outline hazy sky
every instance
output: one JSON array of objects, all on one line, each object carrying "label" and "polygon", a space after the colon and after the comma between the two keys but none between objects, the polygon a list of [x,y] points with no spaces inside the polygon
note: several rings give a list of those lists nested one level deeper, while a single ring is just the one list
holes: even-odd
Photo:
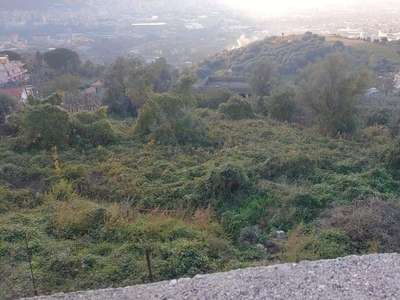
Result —
[{"label": "hazy sky", "polygon": [[[237,9],[239,9],[251,12],[265,13],[273,11],[278,11],[290,8],[294,9],[303,8],[313,8],[322,7],[327,4],[339,4],[349,3],[349,0],[300,0],[302,1],[296,0],[250,0],[221,0]],[[352,0],[350,3],[354,4],[357,0],[356,1]],[[367,0],[363,2],[368,2]]]}]

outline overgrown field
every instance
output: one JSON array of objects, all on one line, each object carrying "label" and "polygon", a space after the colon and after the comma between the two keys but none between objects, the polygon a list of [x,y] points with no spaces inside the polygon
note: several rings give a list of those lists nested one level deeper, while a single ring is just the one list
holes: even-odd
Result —
[{"label": "overgrown field", "polygon": [[[302,259],[330,258],[349,254],[400,250],[397,229],[400,212],[399,202],[400,186],[395,159],[393,141],[387,128],[381,125],[367,127],[350,139],[329,138],[318,135],[313,128],[307,129],[259,116],[253,119],[235,121],[224,118],[216,111],[209,109],[198,109],[194,112],[203,118],[209,130],[210,145],[164,145],[153,139],[145,141],[132,137],[129,133],[131,121],[113,121],[112,127],[120,134],[120,140],[111,144],[87,149],[65,147],[17,152],[14,139],[1,144],[0,193],[1,225],[0,262],[5,262],[27,234],[31,244],[33,264],[39,292],[48,293],[129,285],[148,281],[144,250],[150,249],[155,280],[162,280],[279,261],[296,261]],[[17,262],[12,267],[15,278],[29,276],[26,261]],[[275,239],[275,230],[283,230],[289,233],[285,241]],[[17,289],[24,291],[16,279]]]},{"label": "overgrown field", "polygon": [[[295,261],[333,258],[353,254],[400,251],[400,141],[400,101],[391,76],[397,66],[380,54],[356,50],[338,41],[326,41],[325,37],[306,32],[302,38],[287,41],[274,37],[213,56],[180,74],[163,59],[149,65],[137,58],[120,58],[107,66],[86,65],[75,69],[101,77],[103,90],[93,105],[83,106],[78,87],[79,77],[53,69],[58,78],[52,84],[54,89],[60,89],[59,84],[68,86],[41,99],[29,96],[27,103],[19,105],[9,96],[0,94],[0,286],[0,299],[10,299],[32,295],[29,263],[25,243],[28,238],[34,276],[39,294],[123,286],[149,282],[145,251],[149,250],[154,279],[159,281],[251,266]],[[250,75],[248,82],[252,97],[245,99],[225,89],[216,89],[204,94],[196,92],[196,80],[214,73],[223,74]],[[381,92],[372,94],[367,92],[373,85]],[[285,231],[284,238],[277,238],[276,231]],[[364,42],[372,47],[382,46]]]}]

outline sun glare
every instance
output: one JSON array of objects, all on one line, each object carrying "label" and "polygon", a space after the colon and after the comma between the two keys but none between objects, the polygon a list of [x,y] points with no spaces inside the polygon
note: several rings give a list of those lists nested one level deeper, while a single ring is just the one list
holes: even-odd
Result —
[{"label": "sun glare", "polygon": [[289,9],[293,9],[310,8],[323,6],[325,4],[331,4],[333,3],[344,2],[340,0],[339,1],[325,0],[307,0],[303,1],[287,0],[269,1],[251,0],[242,1],[234,0],[224,0],[222,1],[236,9],[243,11],[246,11],[252,13],[264,14],[270,12],[276,12],[283,11]]}]

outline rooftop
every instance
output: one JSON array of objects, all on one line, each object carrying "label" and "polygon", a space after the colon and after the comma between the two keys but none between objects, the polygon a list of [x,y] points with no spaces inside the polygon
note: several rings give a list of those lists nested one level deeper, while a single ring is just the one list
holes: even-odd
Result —
[{"label": "rooftop", "polygon": [[212,89],[217,88],[227,88],[230,92],[238,94],[249,94],[250,92],[249,90],[248,77],[234,77],[214,76],[209,76],[203,80],[199,85],[199,92],[206,92]]}]

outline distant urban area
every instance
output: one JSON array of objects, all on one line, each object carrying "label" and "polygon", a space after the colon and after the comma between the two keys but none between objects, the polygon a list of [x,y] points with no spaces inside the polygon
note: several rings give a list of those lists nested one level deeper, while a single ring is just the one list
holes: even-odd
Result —
[{"label": "distant urban area", "polygon": [[144,1],[132,1],[89,0],[84,3],[73,1],[41,1],[41,6],[20,0],[12,3],[6,3],[0,10],[0,51],[7,50],[32,53],[39,51],[44,52],[55,48],[64,47],[77,52],[83,61],[88,60],[98,63],[111,62],[119,56],[139,56],[149,61],[153,61],[158,57],[165,57],[169,63],[179,68],[189,65],[195,61],[223,50],[242,46],[266,36],[300,34],[308,31],[325,35],[338,35],[346,37],[364,39],[371,41],[383,39],[387,41],[400,39],[399,5],[394,1],[383,4],[379,2],[362,5],[334,5],[305,10],[267,12],[256,17],[241,11],[236,11],[228,5],[209,0],[184,2],[176,0]]}]

